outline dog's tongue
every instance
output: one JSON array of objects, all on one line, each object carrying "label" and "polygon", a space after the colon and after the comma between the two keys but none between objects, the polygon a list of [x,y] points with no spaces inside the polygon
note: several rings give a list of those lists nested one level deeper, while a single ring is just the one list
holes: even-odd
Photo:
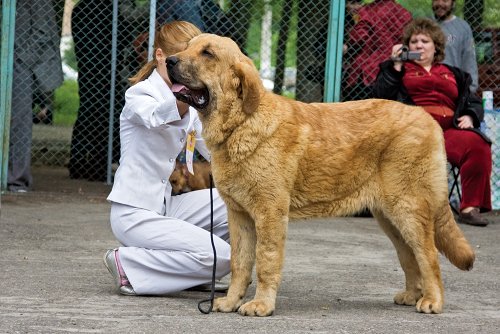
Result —
[{"label": "dog's tongue", "polygon": [[189,104],[196,107],[197,106],[199,107],[205,105],[207,102],[207,98],[204,94],[203,90],[192,90],[188,88],[184,85],[178,83],[174,83],[171,88],[172,91],[176,97],[176,98]]},{"label": "dog's tongue", "polygon": [[178,93],[184,90],[186,91],[188,90],[184,85],[176,83],[174,83],[171,88],[172,92],[174,93]]}]

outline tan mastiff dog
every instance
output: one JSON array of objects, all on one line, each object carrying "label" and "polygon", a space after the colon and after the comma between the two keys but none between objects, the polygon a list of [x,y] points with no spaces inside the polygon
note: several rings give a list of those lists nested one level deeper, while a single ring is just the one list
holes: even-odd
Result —
[{"label": "tan mastiff dog", "polygon": [[[265,91],[256,68],[231,39],[208,34],[193,38],[186,50],[169,58],[167,64],[175,96],[196,108],[203,124],[203,135],[212,155],[212,169],[216,186],[227,205],[232,252],[231,265],[232,275],[227,297],[215,299],[214,309],[223,312],[238,311],[241,315],[266,316],[273,314],[283,266],[287,226],[290,218],[324,217],[350,215],[368,207],[395,247],[406,278],[406,288],[393,298],[396,304],[415,305],[420,313],[442,313],[444,298],[438,256],[438,249],[459,269],[470,270],[476,256],[454,220],[447,198],[447,173],[443,134],[438,124],[419,107],[408,106],[397,102],[376,99],[341,103],[302,103]],[[244,299],[256,261],[257,286],[254,298],[244,304]]]}]

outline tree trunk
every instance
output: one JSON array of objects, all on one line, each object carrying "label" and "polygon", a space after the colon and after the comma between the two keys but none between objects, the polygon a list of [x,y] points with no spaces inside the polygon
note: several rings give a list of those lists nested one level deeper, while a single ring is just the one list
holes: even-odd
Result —
[{"label": "tree trunk", "polygon": [[291,18],[293,6],[293,0],[284,0],[282,10],[280,23],[280,27],[277,45],[276,62],[276,67],[274,81],[274,85],[273,92],[277,94],[281,94],[283,89],[284,84],[284,80],[286,61],[286,47],[290,25]]}]

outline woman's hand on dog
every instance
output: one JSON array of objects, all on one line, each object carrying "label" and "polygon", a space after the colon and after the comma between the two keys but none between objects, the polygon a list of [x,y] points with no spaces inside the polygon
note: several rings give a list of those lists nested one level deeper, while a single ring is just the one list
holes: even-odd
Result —
[{"label": "woman's hand on dog", "polygon": [[[168,75],[166,64],[166,57],[161,49],[162,48],[157,48],[155,54],[157,62],[157,71],[167,84],[170,89],[172,85],[172,84]],[[178,100],[177,101],[177,107],[179,114],[181,118],[187,113],[189,109],[189,105],[185,103]]]}]

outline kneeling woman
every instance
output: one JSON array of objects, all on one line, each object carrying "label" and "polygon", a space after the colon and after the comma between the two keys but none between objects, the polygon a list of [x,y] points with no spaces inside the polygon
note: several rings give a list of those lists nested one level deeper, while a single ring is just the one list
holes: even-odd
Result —
[{"label": "kneeling woman", "polygon": [[469,74],[457,68],[441,63],[444,58],[445,37],[439,26],[432,20],[421,18],[412,21],[405,29],[402,42],[408,46],[410,51],[417,51],[422,54],[419,60],[403,62],[400,59],[402,43],[393,46],[391,59],[380,64],[380,70],[373,87],[373,97],[395,100],[423,107],[428,112],[437,120],[443,129],[448,162],[459,168],[463,195],[460,205],[459,223],[485,227],[489,222],[479,214],[491,210],[491,198],[490,179],[492,167],[491,140],[478,130],[484,115],[480,99],[472,94],[469,89],[471,78]]},{"label": "kneeling woman", "polygon": [[145,64],[131,80],[132,86],[126,91],[124,108],[120,116],[120,134],[121,152],[120,165],[115,175],[113,187],[108,199],[111,203],[110,219],[112,231],[122,246],[105,252],[104,263],[112,275],[119,293],[126,295],[164,295],[199,286],[211,282],[215,256],[212,249],[210,230],[213,224],[213,239],[217,252],[216,277],[220,278],[228,274],[230,269],[230,248],[226,206],[215,188],[211,197],[209,188],[171,197],[172,188],[168,180],[174,170],[176,158],[184,148],[188,139],[196,140],[196,149],[209,161],[210,154],[201,135],[202,127],[196,110],[177,100],[171,90],[172,84],[168,76],[166,65],[167,57],[185,49],[190,40],[202,32],[192,24],[184,21],[172,21],[162,26],[155,34],[154,59]]}]

